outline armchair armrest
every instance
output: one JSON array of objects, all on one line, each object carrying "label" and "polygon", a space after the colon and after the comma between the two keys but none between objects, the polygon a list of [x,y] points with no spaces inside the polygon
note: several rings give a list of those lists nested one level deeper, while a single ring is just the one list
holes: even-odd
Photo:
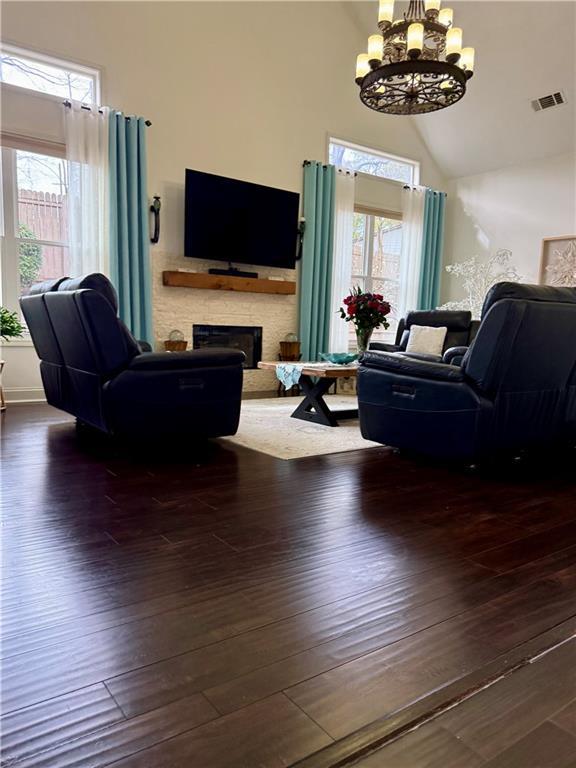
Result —
[{"label": "armchair armrest", "polygon": [[127,370],[133,371],[176,370],[183,370],[231,366],[241,366],[245,360],[244,352],[222,348],[205,348],[183,352],[143,353],[134,357],[131,361]]},{"label": "armchair armrest", "polygon": [[382,342],[371,342],[369,345],[369,350],[373,351],[374,350],[387,352],[391,353],[401,351],[401,346],[394,344],[390,344]]},{"label": "armchair armrest", "polygon": [[460,365],[464,356],[468,350],[468,346],[458,346],[447,349],[444,353],[442,360],[443,363],[449,365]]},{"label": "armchair armrest", "polygon": [[443,362],[442,356],[433,354],[413,352],[407,352],[404,351],[396,353],[401,356],[428,362],[439,363]]},{"label": "armchair armrest", "polygon": [[376,351],[369,351],[364,353],[360,360],[362,366],[407,376],[454,382],[464,382],[464,374],[459,367],[447,365],[443,363],[430,362],[399,355]]}]

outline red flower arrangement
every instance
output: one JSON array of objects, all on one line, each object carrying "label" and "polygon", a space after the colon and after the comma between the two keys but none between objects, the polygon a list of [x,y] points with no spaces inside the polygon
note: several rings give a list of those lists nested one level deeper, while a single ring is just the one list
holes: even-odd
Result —
[{"label": "red flower arrangement", "polygon": [[373,330],[380,327],[386,329],[390,326],[386,318],[391,311],[391,307],[381,294],[365,293],[361,291],[360,287],[356,286],[347,297],[342,300],[345,307],[340,307],[340,316],[347,322],[354,322],[359,351],[365,351]]}]

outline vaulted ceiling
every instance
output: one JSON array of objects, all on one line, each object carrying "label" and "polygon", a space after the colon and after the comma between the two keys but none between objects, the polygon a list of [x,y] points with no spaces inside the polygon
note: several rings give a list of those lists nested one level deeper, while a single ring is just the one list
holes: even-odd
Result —
[{"label": "vaulted ceiling", "polygon": [[[444,4],[454,8],[455,25],[463,27],[465,44],[476,47],[476,72],[462,101],[446,110],[413,118],[425,142],[445,175],[449,177],[467,176],[574,151],[576,142],[576,2],[572,0],[542,0],[535,2],[520,0],[497,1],[489,0],[444,0]],[[355,3],[353,12],[367,35],[376,32],[377,2]],[[564,105],[539,112],[533,111],[532,100],[562,90],[567,100]],[[398,2],[397,11],[406,10],[407,2]]]}]

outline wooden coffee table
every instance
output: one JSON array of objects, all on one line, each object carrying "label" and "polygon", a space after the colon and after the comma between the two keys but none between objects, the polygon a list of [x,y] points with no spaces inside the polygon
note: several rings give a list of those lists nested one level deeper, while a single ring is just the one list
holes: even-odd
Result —
[{"label": "wooden coffee table", "polygon": [[[327,363],[294,363],[303,366],[298,384],[303,390],[304,398],[291,415],[291,417],[326,426],[337,427],[340,420],[358,418],[358,408],[345,410],[331,411],[324,399],[325,395],[337,378],[357,377],[357,366],[350,366],[334,365]],[[267,361],[258,362],[258,368],[266,370],[275,370],[277,365],[282,363]]]}]

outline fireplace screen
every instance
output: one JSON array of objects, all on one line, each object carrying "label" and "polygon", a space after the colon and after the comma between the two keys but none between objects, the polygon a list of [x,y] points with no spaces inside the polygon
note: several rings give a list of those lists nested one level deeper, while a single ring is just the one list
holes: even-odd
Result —
[{"label": "fireplace screen", "polygon": [[257,369],[257,363],[261,360],[262,348],[262,327],[211,325],[193,325],[193,348],[198,349],[204,347],[217,347],[234,349],[243,351],[246,356],[245,369]]}]

